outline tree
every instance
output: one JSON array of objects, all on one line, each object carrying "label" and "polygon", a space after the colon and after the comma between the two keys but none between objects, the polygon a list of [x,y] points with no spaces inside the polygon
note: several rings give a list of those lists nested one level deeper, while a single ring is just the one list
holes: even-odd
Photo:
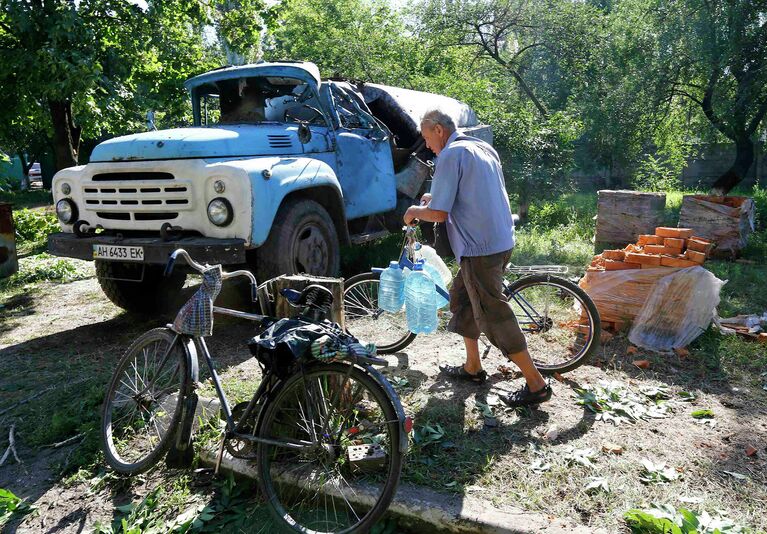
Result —
[{"label": "tree", "polygon": [[712,192],[716,194],[726,194],[744,178],[754,161],[754,142],[767,111],[767,0],[652,0],[647,9],[659,31],[657,47],[658,75],[652,80],[658,87],[666,101],[682,98],[696,104],[712,126],[723,136],[735,144],[736,154],[732,166],[714,182]]},{"label": "tree", "polygon": [[[248,40],[255,39],[256,49],[261,26],[248,23],[248,16],[266,8],[257,0],[150,0],[142,7],[128,0],[0,0],[0,86],[13,88],[14,93],[25,98],[12,99],[0,112],[0,141],[11,139],[23,124],[50,135],[58,168],[76,165],[80,155],[80,142],[83,136],[94,138],[130,132],[143,127],[146,110],[160,109],[166,123],[173,124],[189,116],[188,98],[182,84],[189,77],[219,65],[223,56],[218,47],[207,45],[203,37],[206,26],[216,23],[222,34],[230,38],[230,47],[240,53],[246,53]],[[230,10],[222,6],[236,2],[236,9]]]}]

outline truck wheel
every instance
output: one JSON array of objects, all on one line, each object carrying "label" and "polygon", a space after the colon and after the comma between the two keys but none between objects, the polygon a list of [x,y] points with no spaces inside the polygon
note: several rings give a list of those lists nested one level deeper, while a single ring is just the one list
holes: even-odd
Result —
[{"label": "truck wheel", "polygon": [[306,273],[321,276],[336,276],[340,266],[340,249],[339,240],[332,220],[324,207],[315,201],[304,199],[287,201],[279,209],[266,242],[258,249],[257,256],[259,278],[261,281],[284,274],[293,274]]},{"label": "truck wheel", "polygon": [[124,280],[116,280],[115,278],[133,279],[141,277],[141,265],[117,262],[95,260],[97,278],[102,290],[112,303],[130,312],[140,312],[144,313],[165,311],[174,304],[186,279],[186,274],[176,271],[169,279],[163,276],[164,267],[156,265],[146,265],[143,280],[139,282]]}]

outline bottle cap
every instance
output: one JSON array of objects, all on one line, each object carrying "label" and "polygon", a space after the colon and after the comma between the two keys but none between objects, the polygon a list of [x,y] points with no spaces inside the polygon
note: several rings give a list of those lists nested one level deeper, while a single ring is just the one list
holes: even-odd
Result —
[{"label": "bottle cap", "polygon": [[394,268],[399,269],[400,267],[398,262],[396,261],[391,261],[389,266],[390,268]]}]

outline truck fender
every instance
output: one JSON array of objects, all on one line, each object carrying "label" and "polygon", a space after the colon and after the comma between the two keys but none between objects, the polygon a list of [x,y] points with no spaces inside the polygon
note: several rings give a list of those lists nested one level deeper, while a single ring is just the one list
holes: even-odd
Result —
[{"label": "truck fender", "polygon": [[291,158],[259,158],[263,169],[254,173],[250,173],[252,197],[252,222],[251,245],[255,247],[262,245],[267,239],[278,210],[287,197],[302,197],[318,201],[325,206],[334,222],[342,244],[348,242],[348,234],[344,209],[342,188],[334,171],[327,163],[317,159],[301,157]]}]

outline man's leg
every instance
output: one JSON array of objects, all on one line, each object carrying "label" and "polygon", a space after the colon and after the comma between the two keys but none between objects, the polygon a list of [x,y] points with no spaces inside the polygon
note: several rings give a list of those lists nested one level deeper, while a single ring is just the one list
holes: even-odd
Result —
[{"label": "man's leg", "polygon": [[475,339],[464,337],[467,359],[464,365],[464,369],[471,374],[478,374],[482,369],[480,358],[478,343],[478,339]]},{"label": "man's leg", "polygon": [[535,366],[526,348],[523,351],[507,355],[512,362],[518,366],[524,377],[531,392],[536,392],[546,387],[546,381]]}]

